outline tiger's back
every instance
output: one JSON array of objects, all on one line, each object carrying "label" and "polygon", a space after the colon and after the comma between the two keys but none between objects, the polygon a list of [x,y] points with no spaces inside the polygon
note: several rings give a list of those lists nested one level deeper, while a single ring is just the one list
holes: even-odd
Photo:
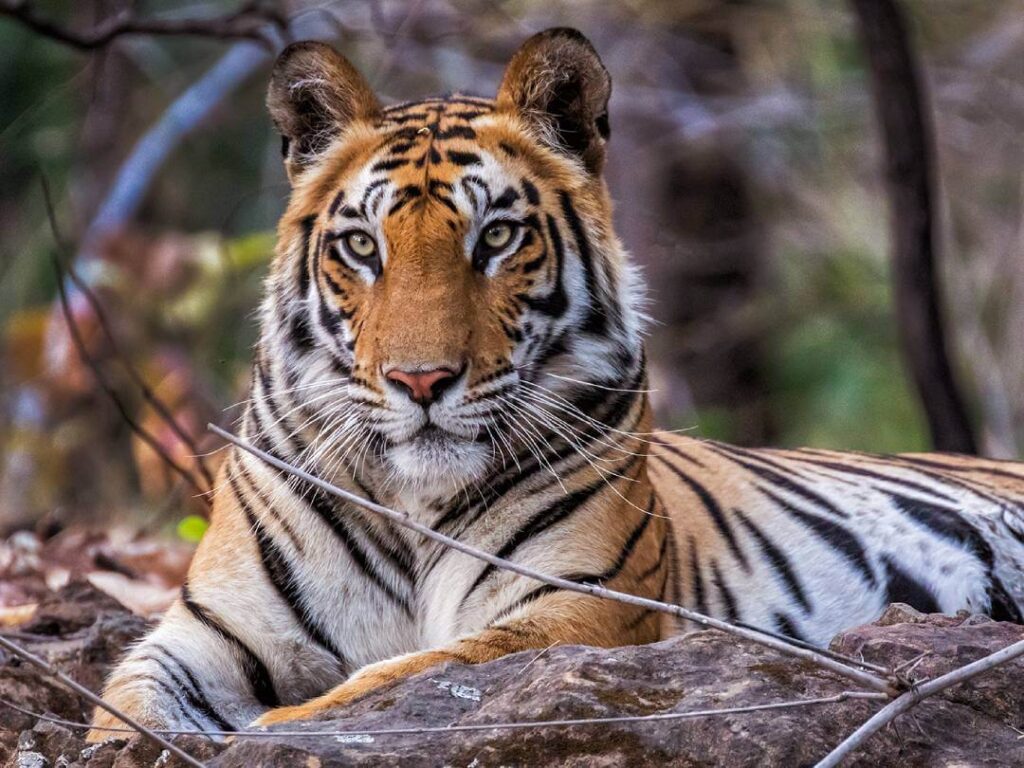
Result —
[{"label": "tiger's back", "polygon": [[702,441],[661,433],[648,461],[652,483],[672,520],[677,556],[677,582],[682,601],[698,610],[821,644],[845,627],[874,620],[889,602],[905,602],[923,611],[952,612],[963,609],[990,614],[996,619],[1021,622],[1024,603],[1024,464],[941,454],[878,455],[818,450],[747,449],[711,441]]}]

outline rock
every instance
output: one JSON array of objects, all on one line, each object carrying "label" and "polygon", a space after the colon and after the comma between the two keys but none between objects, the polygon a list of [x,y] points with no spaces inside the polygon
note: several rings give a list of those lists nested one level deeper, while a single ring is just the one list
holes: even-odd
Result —
[{"label": "rock", "polygon": [[[476,668],[450,663],[354,703],[331,720],[283,728],[336,732],[330,736],[239,738],[226,747],[198,737],[179,737],[176,743],[213,768],[327,768],[360,764],[390,766],[710,766],[811,766],[880,707],[876,701],[853,700],[795,708],[675,720],[509,729],[449,730],[442,733],[366,734],[366,730],[485,725],[494,723],[609,717],[728,708],[829,696],[855,687],[844,679],[810,664],[714,631],[696,631],[650,646],[608,649],[565,647],[513,655]],[[929,700],[868,741],[848,764],[862,766],[1024,766],[1024,663],[1020,660]],[[1024,638],[1024,627],[979,617],[928,615],[894,605],[876,623],[848,631],[834,639],[832,649],[888,666],[917,660],[911,674],[916,680],[941,674]],[[144,630],[143,623],[93,589],[74,584],[43,605],[28,631],[47,636],[30,646],[94,689],[124,645]],[[145,740],[112,741],[86,749],[79,733],[0,709],[0,757],[5,768],[40,755],[49,765],[82,768],[139,768],[177,764]],[[88,708],[35,672],[5,657],[0,680],[0,695],[36,711],[46,710],[80,721],[88,718]]]}]

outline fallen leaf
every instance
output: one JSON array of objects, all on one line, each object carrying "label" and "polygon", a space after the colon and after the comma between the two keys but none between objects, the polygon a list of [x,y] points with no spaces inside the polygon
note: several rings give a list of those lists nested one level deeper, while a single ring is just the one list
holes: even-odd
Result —
[{"label": "fallen leaf", "polygon": [[165,612],[180,592],[177,588],[166,588],[143,581],[135,580],[121,574],[109,571],[96,571],[85,577],[93,586],[116,600],[134,613],[148,618]]}]

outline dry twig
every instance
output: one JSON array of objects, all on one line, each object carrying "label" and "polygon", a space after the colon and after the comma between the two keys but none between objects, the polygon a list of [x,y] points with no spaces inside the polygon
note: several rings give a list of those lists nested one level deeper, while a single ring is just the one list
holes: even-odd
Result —
[{"label": "dry twig", "polygon": [[265,33],[269,24],[282,30],[287,22],[278,11],[261,2],[248,2],[236,11],[220,17],[173,19],[141,19],[129,14],[119,14],[106,19],[91,29],[80,31],[71,30],[39,15],[37,9],[27,0],[8,0],[0,4],[0,15],[11,17],[39,35],[78,50],[85,51],[101,48],[121,37],[140,35],[159,36],[188,36],[227,40],[250,40],[271,49],[273,42]]},{"label": "dry twig", "polygon": [[911,709],[925,699],[957,684],[968,681],[997,667],[1024,655],[1024,639],[979,660],[954,670],[946,674],[915,686],[884,707],[841,743],[821,761],[817,764],[816,768],[834,768],[876,732],[891,722],[901,714]]},{"label": "dry twig", "polygon": [[141,734],[194,768],[205,768],[204,764],[191,756],[159,734],[139,723],[126,714],[104,701],[97,695],[55,668],[40,657],[23,648],[0,633],[0,646],[57,679],[65,686],[90,703],[103,709],[130,726],[130,731]]}]

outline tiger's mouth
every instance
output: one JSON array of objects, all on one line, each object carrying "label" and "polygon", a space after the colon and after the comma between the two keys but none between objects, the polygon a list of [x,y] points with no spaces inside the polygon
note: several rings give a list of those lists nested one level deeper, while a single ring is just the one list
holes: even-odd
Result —
[{"label": "tiger's mouth", "polygon": [[487,434],[461,434],[429,420],[400,442],[392,443],[386,452],[387,463],[398,477],[417,489],[438,497],[453,494],[484,476],[488,470],[493,452]]},{"label": "tiger's mouth", "polygon": [[485,431],[480,430],[474,435],[465,435],[443,427],[434,421],[428,421],[409,437],[406,442],[419,441],[426,445],[445,441],[483,443],[489,443],[489,439]]}]

